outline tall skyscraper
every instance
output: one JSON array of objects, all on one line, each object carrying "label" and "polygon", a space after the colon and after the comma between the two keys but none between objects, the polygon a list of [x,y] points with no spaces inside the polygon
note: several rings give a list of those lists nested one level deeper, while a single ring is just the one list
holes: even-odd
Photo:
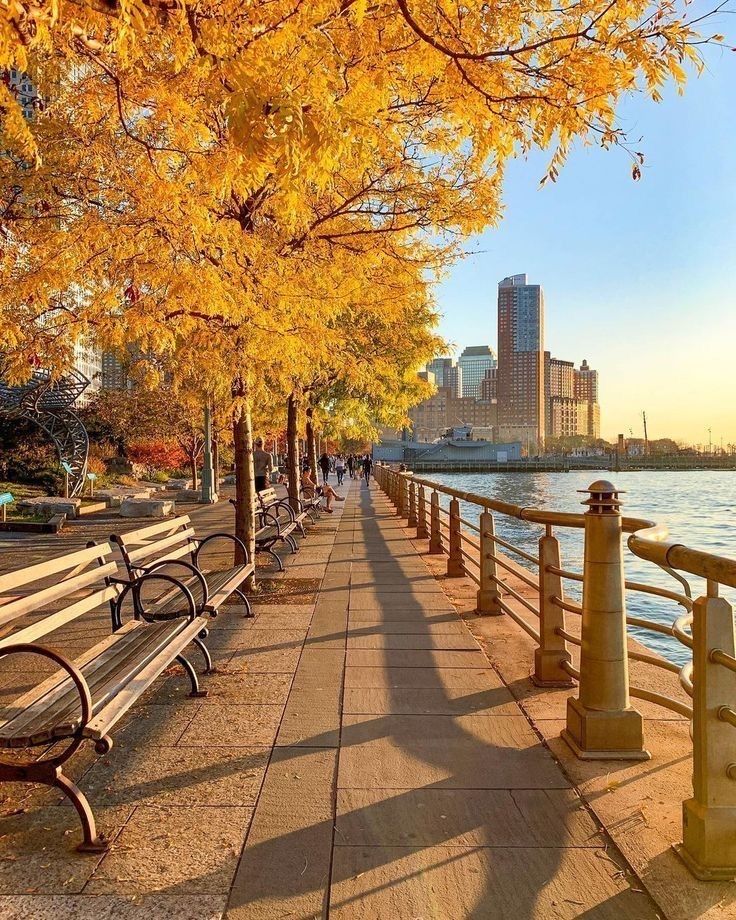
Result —
[{"label": "tall skyscraper", "polygon": [[491,348],[487,345],[467,346],[458,359],[458,365],[462,372],[462,396],[476,398],[481,398],[481,383],[485,376],[487,371],[497,366],[496,356]]},{"label": "tall skyscraper", "polygon": [[528,284],[526,274],[516,274],[503,279],[498,285],[498,340],[499,344],[497,385],[500,435],[501,440],[522,440],[531,452],[540,450],[544,443],[546,406],[545,393],[544,320],[544,298],[541,286]]},{"label": "tall skyscraper", "polygon": [[449,389],[455,397],[462,397],[462,380],[463,382],[462,370],[451,357],[440,357],[434,359],[427,364],[426,370],[434,374],[435,380],[437,386]]}]

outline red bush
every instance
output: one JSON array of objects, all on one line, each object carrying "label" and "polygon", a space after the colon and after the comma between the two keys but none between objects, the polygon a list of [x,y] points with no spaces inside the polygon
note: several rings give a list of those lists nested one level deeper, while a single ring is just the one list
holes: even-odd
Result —
[{"label": "red bush", "polygon": [[133,463],[137,463],[145,467],[149,475],[158,471],[178,469],[186,466],[188,462],[185,453],[176,441],[154,440],[132,442],[128,447],[127,452],[128,457]]}]

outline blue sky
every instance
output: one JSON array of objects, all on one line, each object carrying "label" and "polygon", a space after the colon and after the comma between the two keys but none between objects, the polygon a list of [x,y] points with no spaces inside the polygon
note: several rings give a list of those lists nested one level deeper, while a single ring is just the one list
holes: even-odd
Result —
[{"label": "blue sky", "polygon": [[549,155],[542,151],[510,165],[506,187],[506,215],[500,227],[473,240],[470,254],[436,290],[437,302],[443,317],[439,331],[461,350],[466,344],[496,343],[496,285],[505,275],[527,271],[531,283],[542,283],[546,294],[546,346],[558,357],[578,362],[585,358],[601,372],[602,435],[641,433],[640,409],[647,411],[651,437],[670,436],[707,444],[710,425],[714,443],[736,443],[736,53],[709,49],[707,72],[691,79],[682,98],[671,88],[658,106],[642,96],[627,101],[620,111],[621,122],[646,158],[641,182],[632,182],[630,160],[623,151],[579,147],[572,154],[557,183],[538,189]]}]

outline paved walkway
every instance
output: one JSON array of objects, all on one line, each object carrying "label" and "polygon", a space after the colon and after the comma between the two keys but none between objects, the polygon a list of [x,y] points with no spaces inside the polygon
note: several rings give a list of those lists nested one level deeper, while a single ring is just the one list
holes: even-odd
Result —
[{"label": "paved walkway", "polygon": [[285,721],[301,730],[271,758],[229,902],[228,917],[239,920],[274,918],[408,918],[426,920],[520,918],[655,918],[657,914],[548,751],[418,555],[382,493],[356,486],[348,498],[285,711]]},{"label": "paved walkway", "polygon": [[[209,641],[219,672],[203,680],[211,693],[205,701],[185,698],[186,680],[173,668],[122,721],[113,751],[103,759],[85,753],[71,772],[89,797],[112,846],[103,857],[80,857],[73,849],[79,833],[74,814],[53,791],[6,784],[0,791],[0,918],[94,918],[208,920],[352,918],[427,920],[559,918],[655,918],[651,903],[586,808],[429,571],[379,489],[353,483],[346,502],[312,528],[296,556],[286,556],[287,571],[266,584],[284,591],[255,601],[256,619],[244,620],[238,607],[227,608],[214,622]],[[58,631],[56,645],[77,655],[110,630],[106,611]],[[193,511],[204,530],[231,526],[230,505]],[[68,551],[88,533],[73,531],[35,550],[45,556]],[[6,668],[2,685],[9,694],[33,674]],[[102,534],[110,522],[88,522]]]}]

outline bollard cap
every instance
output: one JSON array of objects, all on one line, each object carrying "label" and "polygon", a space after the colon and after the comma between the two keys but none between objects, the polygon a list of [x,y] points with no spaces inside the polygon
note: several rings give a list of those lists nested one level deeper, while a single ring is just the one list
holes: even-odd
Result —
[{"label": "bollard cap", "polygon": [[591,513],[604,514],[618,514],[622,503],[619,499],[619,495],[625,493],[618,490],[611,482],[604,480],[597,480],[589,486],[587,490],[578,490],[579,493],[589,494],[590,497],[581,503],[588,506]]}]

